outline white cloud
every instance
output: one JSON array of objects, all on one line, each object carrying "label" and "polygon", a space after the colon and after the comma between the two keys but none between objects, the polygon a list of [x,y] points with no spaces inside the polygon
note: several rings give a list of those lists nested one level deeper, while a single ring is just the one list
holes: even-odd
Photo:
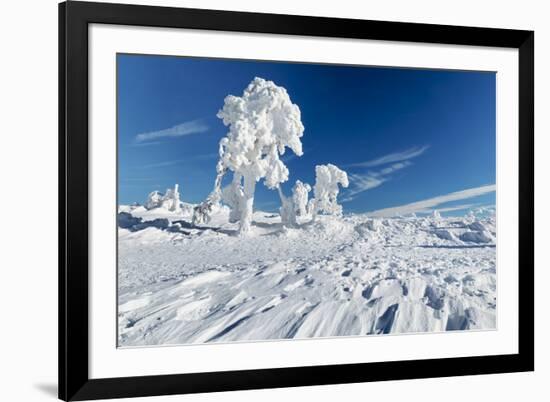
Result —
[{"label": "white cloud", "polygon": [[430,146],[426,145],[421,147],[414,147],[403,151],[391,153],[372,160],[345,165],[347,167],[373,167],[385,165],[390,165],[376,171],[369,170],[367,173],[361,173],[349,174],[351,185],[349,190],[345,192],[343,197],[342,202],[350,202],[363,192],[377,187],[391,179],[391,174],[398,170],[403,169],[413,164],[409,160],[417,157],[423,154]]},{"label": "white cloud", "polygon": [[364,175],[358,174],[352,174],[349,176],[350,180],[353,184],[353,189],[349,191],[348,196],[351,196],[373,188],[377,187],[383,183],[386,179],[376,174],[368,173]]},{"label": "white cloud", "polygon": [[470,209],[479,205],[481,205],[478,203],[471,203],[467,204],[463,204],[449,207],[439,208],[430,208],[422,210],[417,211],[416,213],[427,214],[431,214],[435,209],[439,212],[448,212],[465,210]]},{"label": "white cloud", "polygon": [[382,209],[368,213],[371,216],[380,217],[384,217],[409,214],[415,212],[422,212],[427,210],[449,202],[467,199],[496,191],[496,185],[492,184],[493,185],[488,185],[459,191],[416,202],[400,206]]},{"label": "white cloud", "polygon": [[386,176],[398,170],[400,170],[411,165],[412,165],[412,163],[407,161],[403,162],[396,163],[388,167],[381,170],[378,174],[382,176]]},{"label": "white cloud", "polygon": [[171,166],[176,165],[182,163],[186,161],[185,159],[180,159],[176,160],[172,160],[155,163],[145,165],[142,167],[147,169],[150,168],[157,168]]},{"label": "white cloud", "polygon": [[145,146],[158,145],[164,143],[161,141],[153,141],[149,142],[135,142],[131,144],[131,146],[136,147],[141,147]]},{"label": "white cloud", "polygon": [[155,168],[171,166],[176,165],[190,161],[195,160],[199,160],[214,159],[218,157],[218,153],[210,153],[208,154],[196,155],[181,159],[171,160],[165,161],[149,164],[143,165],[142,168]]},{"label": "white cloud", "polygon": [[352,173],[348,175],[350,182],[350,189],[344,193],[344,196],[341,202],[349,202],[356,198],[356,196],[363,192],[377,187],[391,179],[390,175],[396,171],[402,169],[411,165],[412,163],[408,161],[393,163],[392,165],[378,171],[370,171],[366,173]]},{"label": "white cloud", "polygon": [[423,154],[423,153],[430,147],[426,145],[421,147],[415,147],[402,151],[388,154],[378,158],[372,160],[345,165],[348,167],[372,167],[398,162],[402,162],[419,156]]},{"label": "white cloud", "polygon": [[159,138],[172,137],[180,137],[198,133],[204,132],[208,130],[208,126],[199,120],[192,120],[166,129],[155,131],[142,133],[138,134],[135,138],[136,143],[146,143],[151,144],[153,140],[158,140]]}]

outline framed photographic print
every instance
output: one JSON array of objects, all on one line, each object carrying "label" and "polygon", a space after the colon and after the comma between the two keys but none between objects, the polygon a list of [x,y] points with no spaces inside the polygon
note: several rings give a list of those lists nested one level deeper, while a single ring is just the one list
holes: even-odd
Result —
[{"label": "framed photographic print", "polygon": [[527,31],[81,2],[71,1],[59,5],[60,246],[59,285],[59,398],[78,400],[525,371],[534,370],[533,262],[534,32]]}]

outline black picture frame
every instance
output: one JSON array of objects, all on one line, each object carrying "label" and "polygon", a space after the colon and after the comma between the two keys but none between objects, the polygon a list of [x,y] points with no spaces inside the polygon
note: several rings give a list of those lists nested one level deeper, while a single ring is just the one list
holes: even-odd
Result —
[{"label": "black picture frame", "polygon": [[[82,400],[299,386],[527,371],[534,371],[534,32],[517,30],[374,21],[192,9],[69,1],[59,5],[59,398],[65,400]],[[515,48],[519,50],[519,95],[518,100],[519,122],[519,255],[518,266],[519,288],[519,342],[517,354],[320,366],[98,379],[89,379],[88,320],[88,239],[88,26],[92,23],[158,27],[185,28],[222,31],[314,36]]]}]

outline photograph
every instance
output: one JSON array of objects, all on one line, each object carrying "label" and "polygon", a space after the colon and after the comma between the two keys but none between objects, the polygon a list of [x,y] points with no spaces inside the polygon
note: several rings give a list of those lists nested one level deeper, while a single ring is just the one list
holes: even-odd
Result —
[{"label": "photograph", "polygon": [[275,341],[335,337],[357,337],[473,331],[497,330],[497,299],[496,72],[365,65],[328,64],[273,60],[254,60],[120,53],[116,54],[117,201],[112,210],[117,222],[117,344],[118,348],[216,343]]}]

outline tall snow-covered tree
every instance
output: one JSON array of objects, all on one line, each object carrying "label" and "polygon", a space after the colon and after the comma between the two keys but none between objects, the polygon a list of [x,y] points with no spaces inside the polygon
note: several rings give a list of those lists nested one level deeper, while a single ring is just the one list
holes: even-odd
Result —
[{"label": "tall snow-covered tree", "polygon": [[173,212],[180,212],[181,210],[180,202],[179,185],[176,183],[173,189],[167,189],[164,197],[163,204],[164,207]]},{"label": "tall snow-covered tree", "polygon": [[[232,209],[230,220],[240,222],[240,234],[249,232],[252,220],[254,196],[256,183],[262,179],[269,189],[279,189],[280,184],[288,180],[289,170],[280,158],[289,147],[297,156],[303,155],[301,139],[304,130],[298,106],[292,103],[286,89],[277,85],[271,81],[255,77],[244,91],[241,97],[230,95],[225,98],[223,107],[217,115],[230,130],[220,142],[220,157],[217,167],[217,177],[214,190],[204,203],[196,208],[194,220],[198,222],[207,221],[213,205],[223,199]],[[221,179],[228,170],[233,172],[233,180],[229,186],[221,190]]]},{"label": "tall snow-covered tree", "polygon": [[298,179],[292,189],[292,197],[286,197],[282,191],[281,187],[278,184],[277,188],[281,201],[280,213],[281,221],[284,226],[297,226],[297,216],[303,216],[307,214],[308,192],[312,190],[308,183],[304,184]]},{"label": "tall snow-covered tree", "polygon": [[339,192],[339,185],[345,188],[349,186],[349,183],[347,173],[332,164],[325,165],[320,165],[316,166],[316,182],[314,186],[313,220],[319,212],[331,215],[342,215],[342,207],[337,202],[337,196]]},{"label": "tall snow-covered tree", "polygon": [[281,200],[281,206],[279,210],[281,219],[282,226],[288,226],[292,227],[297,225],[295,206],[292,197],[287,197],[284,195],[280,186],[276,186]]}]

